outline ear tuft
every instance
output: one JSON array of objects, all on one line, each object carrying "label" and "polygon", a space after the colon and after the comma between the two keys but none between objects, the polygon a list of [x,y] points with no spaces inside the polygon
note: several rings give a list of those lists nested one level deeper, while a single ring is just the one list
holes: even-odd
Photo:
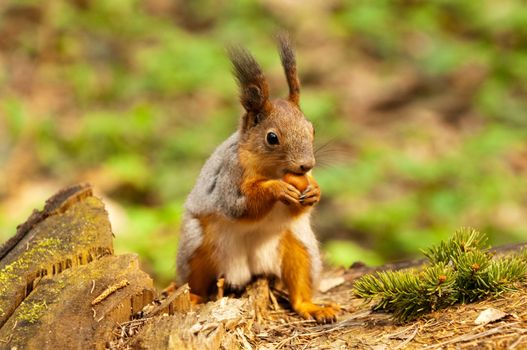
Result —
[{"label": "ear tuft", "polygon": [[241,102],[244,108],[248,111],[258,111],[262,109],[263,102],[265,99],[259,87],[253,84],[251,84],[242,89],[241,96]]},{"label": "ear tuft", "polygon": [[283,66],[289,88],[289,95],[288,99],[297,105],[299,104],[300,92],[300,84],[297,73],[296,62],[295,56],[288,37],[287,34],[280,34],[277,38],[281,61]]},{"label": "ear tuft", "polygon": [[254,58],[245,48],[238,46],[232,46],[228,48],[228,54],[233,66],[233,72],[240,87],[241,91],[240,99],[243,107],[249,112],[257,113],[264,109],[269,100],[269,87],[261,68]]}]

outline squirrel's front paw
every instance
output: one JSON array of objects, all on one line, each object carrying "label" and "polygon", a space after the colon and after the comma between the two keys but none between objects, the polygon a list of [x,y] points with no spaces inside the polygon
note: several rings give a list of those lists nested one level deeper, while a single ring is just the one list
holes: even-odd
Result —
[{"label": "squirrel's front paw", "polygon": [[321,193],[319,186],[315,186],[310,184],[306,189],[301,195],[299,199],[300,204],[301,204],[305,206],[311,206],[319,202],[320,201]]},{"label": "squirrel's front paw", "polygon": [[278,200],[282,201],[285,205],[301,205],[300,198],[302,194],[298,189],[291,185],[283,181],[279,181],[278,184],[279,189],[278,190]]}]

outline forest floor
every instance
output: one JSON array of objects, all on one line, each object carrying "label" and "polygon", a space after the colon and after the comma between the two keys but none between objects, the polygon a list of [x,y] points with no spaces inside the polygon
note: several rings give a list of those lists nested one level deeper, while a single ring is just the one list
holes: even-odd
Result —
[{"label": "forest floor", "polygon": [[[262,293],[269,296],[267,306],[256,311],[252,305],[250,294],[238,299],[226,297],[207,304],[194,306],[186,317],[195,319],[184,332],[178,330],[179,336],[186,340],[188,346],[196,348],[196,344],[206,344],[225,349],[370,349],[374,350],[395,349],[527,349],[527,287],[517,291],[505,293],[497,297],[469,304],[458,305],[428,314],[412,322],[402,323],[394,322],[390,313],[371,311],[371,305],[355,297],[352,292],[353,281],[363,274],[374,270],[361,265],[345,270],[326,269],[322,281],[318,301],[322,303],[337,303],[341,308],[337,322],[332,324],[318,324],[313,320],[303,320],[288,307],[285,295],[276,290],[269,290],[266,283],[256,287]],[[141,338],[148,337],[142,328],[151,333],[152,327],[144,326],[150,323],[162,328],[159,318],[133,320],[117,327],[114,333],[116,337],[111,344],[111,349],[126,349],[130,348],[153,349],[149,345],[142,347]],[[494,315],[481,321],[477,320],[490,311]],[[179,316],[163,315],[168,319]],[[171,348],[169,340],[166,348]]]}]

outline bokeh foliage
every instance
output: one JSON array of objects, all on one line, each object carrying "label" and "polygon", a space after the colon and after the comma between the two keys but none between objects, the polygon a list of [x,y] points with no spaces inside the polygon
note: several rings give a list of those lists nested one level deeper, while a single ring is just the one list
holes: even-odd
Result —
[{"label": "bokeh foliage", "polygon": [[489,234],[493,244],[522,240],[527,232],[527,121],[525,117],[527,76],[527,10],[522,1],[410,1],[369,0],[296,2],[264,1],[77,0],[7,1],[0,5],[0,241],[7,238],[29,213],[56,189],[71,182],[90,181],[109,204],[119,251],[137,251],[162,285],[173,276],[178,230],[184,200],[205,158],[236,126],[241,110],[224,47],[231,42],[247,44],[263,66],[276,96],[285,94],[286,88],[272,35],[286,28],[295,43],[303,87],[301,101],[304,112],[316,124],[320,167],[314,171],[324,193],[315,221],[330,262],[344,264],[359,260],[376,263],[417,253],[419,249],[444,239],[459,226],[473,226]]}]

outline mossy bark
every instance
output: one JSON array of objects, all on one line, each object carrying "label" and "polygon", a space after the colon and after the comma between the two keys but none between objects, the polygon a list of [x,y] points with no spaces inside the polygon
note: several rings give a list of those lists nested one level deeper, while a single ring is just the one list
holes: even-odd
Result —
[{"label": "mossy bark", "polygon": [[[19,306],[0,330],[0,339],[9,339],[9,346],[21,349],[106,349],[106,343],[111,337],[112,330],[116,323],[120,323],[130,320],[131,316],[153,300],[154,295],[153,282],[147,274],[139,270],[137,257],[133,255],[123,255],[121,256],[107,256],[86,265],[69,269],[55,277],[49,276],[44,278],[35,289]],[[117,283],[127,281],[126,286],[118,289],[96,304],[92,305],[93,300]]]},{"label": "mossy bark", "polygon": [[[33,213],[26,223],[20,225],[15,236],[0,247],[0,348],[37,349],[87,348],[104,349],[116,322],[127,321],[153,299],[155,292],[151,278],[139,269],[137,257],[130,255],[113,257],[112,231],[103,203],[93,195],[89,185],[78,185],[61,191],[48,200],[44,209]],[[91,304],[100,294],[104,297],[100,302]],[[121,283],[120,288],[114,288],[117,283]]]}]

